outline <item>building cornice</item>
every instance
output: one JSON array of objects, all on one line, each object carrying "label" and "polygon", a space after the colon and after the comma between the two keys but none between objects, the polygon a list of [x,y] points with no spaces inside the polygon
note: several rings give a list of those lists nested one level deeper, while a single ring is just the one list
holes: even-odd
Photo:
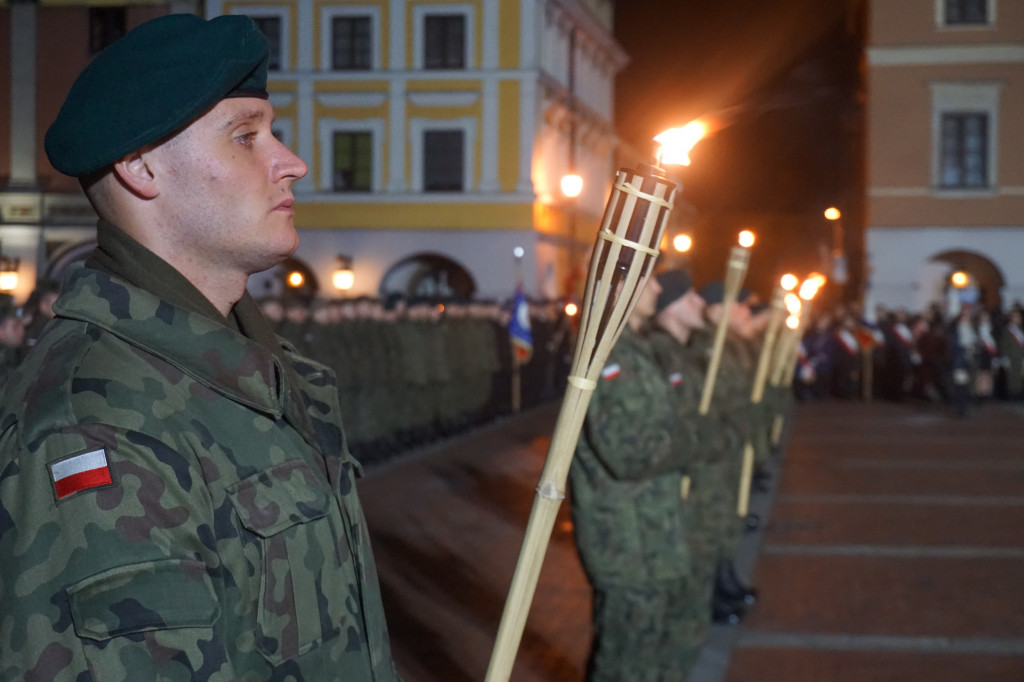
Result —
[{"label": "building cornice", "polygon": [[1024,45],[1016,44],[1004,44],[1002,45],[986,45],[968,46],[964,45],[946,46],[894,47],[872,47],[867,50],[867,58],[869,66],[920,66],[966,64],[1024,63]]}]

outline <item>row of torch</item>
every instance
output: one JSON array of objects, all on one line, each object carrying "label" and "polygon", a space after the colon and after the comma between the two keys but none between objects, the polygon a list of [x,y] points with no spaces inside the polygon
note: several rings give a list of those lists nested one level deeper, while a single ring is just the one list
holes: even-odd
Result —
[{"label": "row of torch", "polygon": [[[617,174],[592,254],[572,366],[552,440],[535,494],[533,505],[484,682],[506,682],[510,677],[557,513],[564,496],[568,473],[593,391],[609,354],[625,325],[655,266],[677,188],[660,167],[641,165],[636,170],[622,169]],[[801,332],[809,316],[811,301],[826,278],[812,273],[801,284],[793,274],[784,276],[772,296],[771,313],[756,371],[751,396],[752,403],[761,403],[766,385],[789,387],[795,368]],[[700,415],[707,415],[726,337],[729,308],[734,304],[746,275],[753,235],[745,231],[730,253],[726,273],[722,316],[716,330],[699,409]],[[744,447],[737,514],[747,515],[754,456],[751,442]],[[780,443],[784,418],[779,414],[772,426],[772,444]]]}]

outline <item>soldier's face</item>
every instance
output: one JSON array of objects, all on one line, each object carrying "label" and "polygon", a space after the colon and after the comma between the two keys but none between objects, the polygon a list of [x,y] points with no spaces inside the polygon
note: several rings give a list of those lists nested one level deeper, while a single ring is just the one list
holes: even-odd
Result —
[{"label": "soldier's face", "polygon": [[651,277],[642,292],[641,292],[634,310],[634,315],[647,319],[654,315],[658,296],[661,292],[662,288],[655,277]]},{"label": "soldier's face", "polygon": [[307,165],[272,135],[273,110],[268,102],[257,98],[229,98],[223,100],[168,141],[156,148],[153,157],[160,172],[162,208],[168,219],[167,231],[174,247],[202,268],[225,268],[242,271],[247,275],[264,270],[280,262],[297,248],[298,238],[294,225],[292,183],[306,174]]},{"label": "soldier's face", "polygon": [[666,308],[666,312],[688,329],[698,329],[704,327],[704,314],[705,302],[692,286],[684,295],[672,303]]}]

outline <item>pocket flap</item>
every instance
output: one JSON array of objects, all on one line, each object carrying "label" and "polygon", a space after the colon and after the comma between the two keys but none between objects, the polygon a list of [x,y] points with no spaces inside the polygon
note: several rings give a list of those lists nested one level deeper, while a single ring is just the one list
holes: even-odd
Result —
[{"label": "pocket flap", "polygon": [[212,626],[219,614],[217,598],[202,561],[166,559],[113,568],[89,577],[67,588],[74,627],[78,636],[100,641],[127,634],[147,631]]},{"label": "pocket flap", "polygon": [[306,464],[299,460],[290,460],[242,480],[228,487],[227,492],[240,519],[245,527],[261,537],[270,537],[289,527],[324,517],[329,509],[330,499],[323,485]]}]

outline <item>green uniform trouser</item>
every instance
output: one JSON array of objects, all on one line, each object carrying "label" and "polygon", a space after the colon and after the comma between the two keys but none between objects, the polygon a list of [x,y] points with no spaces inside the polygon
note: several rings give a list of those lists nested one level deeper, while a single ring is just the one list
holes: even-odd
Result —
[{"label": "green uniform trouser", "polygon": [[586,678],[587,682],[685,682],[699,654],[708,622],[707,603],[694,580],[682,577],[672,581],[637,585],[603,586],[594,590],[593,601],[595,633]]}]

